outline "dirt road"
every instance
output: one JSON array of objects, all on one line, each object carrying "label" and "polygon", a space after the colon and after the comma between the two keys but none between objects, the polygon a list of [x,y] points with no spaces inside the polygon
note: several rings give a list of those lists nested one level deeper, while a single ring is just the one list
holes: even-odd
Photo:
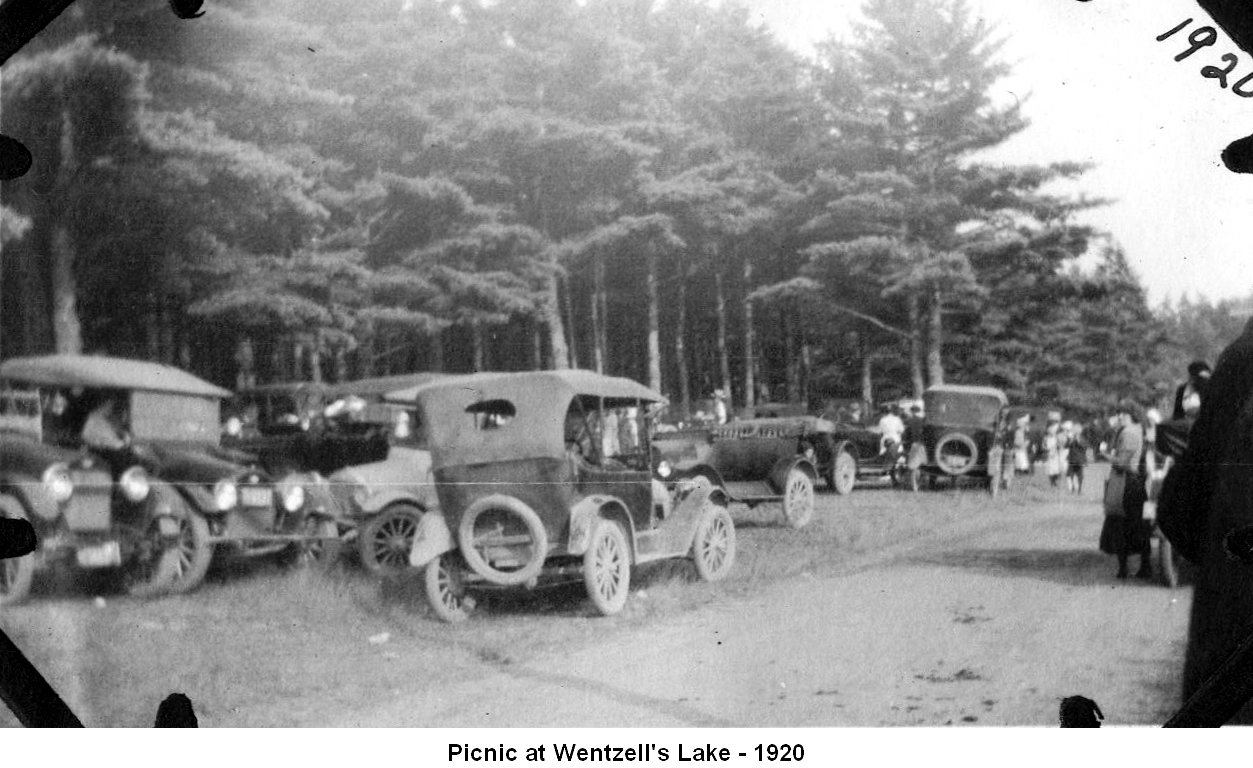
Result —
[{"label": "dirt road", "polygon": [[336,720],[337,725],[510,726],[659,726],[1006,725],[1055,725],[1060,698],[1083,693],[1099,702],[1110,724],[1160,724],[1175,708],[1190,592],[1137,581],[1116,582],[1112,559],[1095,551],[1093,509],[1063,501],[1011,516],[968,520],[944,538],[883,551],[847,564],[835,575],[801,578],[746,600],[712,605],[691,614],[640,628],[572,654],[556,651],[523,664],[497,664],[459,685],[401,696],[373,709]]},{"label": "dirt road", "polygon": [[741,552],[730,580],[715,585],[694,581],[686,563],[673,572],[643,573],[622,616],[595,617],[579,589],[494,606],[461,626],[444,626],[406,596],[389,595],[356,568],[331,579],[259,566],[216,577],[195,593],[143,602],[92,590],[46,591],[29,604],[0,611],[0,623],[88,725],[149,725],[158,702],[171,691],[187,692],[205,726],[608,726],[1055,725],[1059,698],[1078,693],[1099,701],[1110,724],[1159,724],[1174,710],[1190,590],[1113,579],[1114,562],[1094,549],[1100,524],[1098,475],[1079,501],[1047,487],[1040,478],[994,501],[979,490],[921,492],[860,488],[851,496],[819,495],[816,521],[802,531],[787,530],[766,517],[736,511]]}]

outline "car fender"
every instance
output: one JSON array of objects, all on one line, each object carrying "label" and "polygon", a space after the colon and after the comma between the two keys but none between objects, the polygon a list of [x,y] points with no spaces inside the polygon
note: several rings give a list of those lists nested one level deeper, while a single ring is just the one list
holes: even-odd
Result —
[{"label": "car fender", "polygon": [[442,554],[457,548],[443,513],[438,511],[428,511],[420,517],[408,561],[412,567],[421,568]]},{"label": "car fender", "polygon": [[424,511],[432,510],[438,507],[433,487],[427,492],[416,492],[412,489],[406,488],[387,489],[367,496],[359,503],[358,511],[363,516],[371,516],[396,503],[404,503],[416,506]]},{"label": "car fender", "polygon": [[677,500],[672,513],[663,524],[683,531],[683,545],[679,551],[685,552],[691,548],[700,520],[701,515],[708,501],[713,501],[723,506],[729,505],[729,498],[723,489],[705,484],[699,484],[692,487],[687,493]]},{"label": "car fender", "polygon": [[714,486],[721,488],[725,488],[725,482],[721,474],[712,466],[708,464],[699,464],[695,465],[676,468],[672,476],[667,480],[675,481],[704,476],[708,478]]},{"label": "car fender", "polygon": [[596,520],[602,517],[619,522],[624,526],[634,561],[634,549],[635,533],[631,518],[624,504],[616,497],[604,495],[592,495],[579,500],[572,509],[570,515],[569,534],[566,547],[568,555],[583,555],[590,545],[591,533]]},{"label": "car fender", "polygon": [[220,513],[216,506],[211,488],[195,483],[179,483],[174,485],[182,497],[192,510],[202,515],[215,515]]},{"label": "car fender", "polygon": [[793,456],[780,459],[776,461],[768,477],[770,483],[773,489],[780,494],[784,492],[787,475],[793,467],[800,467],[810,478],[815,483],[817,479],[817,472],[813,462],[803,456]]},{"label": "car fender", "polygon": [[179,516],[179,510],[185,506],[185,502],[174,488],[164,482],[153,482],[150,487],[149,495],[145,512],[158,522],[159,528],[163,537],[170,539],[176,539],[179,531],[177,520]]},{"label": "car fender", "polygon": [[48,493],[40,479],[18,475],[0,477],[0,493],[13,496],[24,508],[28,515],[49,522],[55,522],[61,515],[61,508]]}]

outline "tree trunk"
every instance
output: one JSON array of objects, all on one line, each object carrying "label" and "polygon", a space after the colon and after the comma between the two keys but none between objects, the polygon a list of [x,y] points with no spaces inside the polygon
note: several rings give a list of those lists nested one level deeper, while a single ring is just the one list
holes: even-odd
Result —
[{"label": "tree trunk", "polygon": [[309,341],[308,352],[310,380],[315,383],[321,383],[323,380],[322,361],[322,352],[320,340],[315,337]]},{"label": "tree trunk", "polygon": [[661,360],[659,336],[659,318],[657,269],[657,256],[654,248],[648,246],[646,257],[647,323],[647,362],[649,387],[656,391],[661,392]]},{"label": "tree trunk", "polygon": [[546,328],[549,342],[550,358],[549,363],[553,369],[563,369],[569,367],[569,350],[566,343],[564,326],[560,312],[559,287],[559,281],[556,275],[547,277],[547,285],[539,307],[543,324]]},{"label": "tree trunk", "polygon": [[235,355],[236,371],[236,388],[242,390],[251,388],[256,385],[255,368],[255,354],[252,339],[247,336],[241,336],[237,342]]},{"label": "tree trunk", "polygon": [[745,372],[744,405],[751,408],[755,403],[755,390],[754,367],[756,363],[755,350],[754,323],[752,302],[749,296],[752,290],[752,282],[753,274],[752,263],[749,257],[745,256],[743,264],[743,288],[744,292],[743,309],[744,327],[743,331],[744,345],[744,368]]},{"label": "tree trunk", "polygon": [[944,384],[944,374],[942,357],[943,337],[942,310],[942,301],[939,288],[932,288],[929,310],[927,361],[928,376],[930,385]]},{"label": "tree trunk", "polygon": [[925,389],[922,345],[922,323],[919,294],[915,292],[908,294],[907,305],[909,329],[909,362],[911,382],[914,399],[920,399]]},{"label": "tree trunk", "polygon": [[51,287],[52,291],[54,347],[56,352],[64,354],[80,354],[82,350],[81,327],[77,311],[77,289],[74,271],[75,250],[69,232],[63,224],[57,223],[54,227],[52,238]]},{"label": "tree trunk", "polygon": [[679,393],[682,420],[690,419],[691,403],[690,375],[685,346],[685,336],[687,331],[686,294],[686,286],[685,275],[681,268],[677,280],[677,313],[674,345],[677,365]]},{"label": "tree trunk", "polygon": [[593,344],[593,353],[594,369],[599,373],[604,373],[606,364],[606,331],[607,320],[605,290],[605,276],[603,258],[598,256],[593,259],[593,288],[590,298]]},{"label": "tree trunk", "polygon": [[784,338],[784,342],[787,402],[792,403],[800,402],[799,354],[797,348],[794,329],[795,321],[790,312],[784,311],[782,315],[782,327]]},{"label": "tree trunk", "polygon": [[429,334],[429,356],[428,358],[429,370],[433,372],[444,372],[443,333],[442,329],[436,328]]},{"label": "tree trunk", "polygon": [[570,289],[570,281],[563,281],[559,278],[555,278],[555,296],[560,301],[558,318],[561,334],[561,367],[579,368],[579,344],[575,337],[574,308],[571,304]]},{"label": "tree trunk", "polygon": [[866,408],[865,413],[868,419],[874,402],[872,367],[874,357],[863,335],[859,342],[861,357],[861,398]]},{"label": "tree trunk", "polygon": [[801,378],[801,402],[808,403],[811,392],[812,358],[812,347],[802,329],[801,335],[800,352]]},{"label": "tree trunk", "polygon": [[[77,310],[77,288],[74,271],[76,247],[62,212],[54,212],[51,236],[51,275],[52,321],[55,350],[59,353],[77,354],[82,352],[81,326]],[[59,157],[56,175],[54,200],[66,200],[78,169],[78,162],[73,137],[73,122],[67,102],[62,108],[59,143]]]},{"label": "tree trunk", "polygon": [[472,370],[475,372],[480,372],[484,370],[484,351],[485,341],[483,327],[477,323],[473,323],[470,327],[472,360]]},{"label": "tree trunk", "polygon": [[542,325],[538,318],[533,318],[531,337],[532,341],[531,348],[531,366],[532,370],[543,370],[543,348]]},{"label": "tree trunk", "polygon": [[717,324],[716,335],[717,351],[721,380],[720,387],[724,392],[726,398],[730,399],[731,387],[731,378],[727,340],[726,306],[722,272],[715,270],[715,309]]},{"label": "tree trunk", "polygon": [[161,362],[172,365],[177,365],[176,358],[179,353],[179,338],[177,320],[178,314],[167,296],[160,300],[158,307],[159,355],[157,359]]},{"label": "tree trunk", "polygon": [[336,383],[341,383],[349,380],[347,352],[345,345],[341,344],[335,347],[333,354],[333,373]]},{"label": "tree trunk", "polygon": [[357,378],[369,378],[374,376],[375,364],[375,353],[376,333],[372,328],[364,331],[359,341],[355,356],[355,369]]}]

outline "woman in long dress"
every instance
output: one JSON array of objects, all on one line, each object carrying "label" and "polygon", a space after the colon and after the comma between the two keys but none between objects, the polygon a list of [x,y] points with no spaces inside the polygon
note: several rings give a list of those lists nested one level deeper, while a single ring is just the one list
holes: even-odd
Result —
[{"label": "woman in long dress", "polygon": [[1151,550],[1151,523],[1144,518],[1144,504],[1146,500],[1145,480],[1142,462],[1145,445],[1141,410],[1135,403],[1125,402],[1119,405],[1116,412],[1120,426],[1114,438],[1111,456],[1111,483],[1122,483],[1121,498],[1112,501],[1107,498],[1105,519],[1100,538],[1100,550],[1117,556],[1119,565],[1117,579],[1128,578],[1128,561],[1131,554],[1139,554],[1140,560],[1136,578],[1152,579]]}]

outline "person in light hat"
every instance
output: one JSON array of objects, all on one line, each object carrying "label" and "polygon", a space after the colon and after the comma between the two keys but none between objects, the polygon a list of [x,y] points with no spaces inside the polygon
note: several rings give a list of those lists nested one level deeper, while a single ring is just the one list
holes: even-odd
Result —
[{"label": "person in light hat", "polygon": [[1056,411],[1050,411],[1042,441],[1046,471],[1051,486],[1058,487],[1063,468],[1063,454],[1062,437],[1060,429],[1061,413]]}]

